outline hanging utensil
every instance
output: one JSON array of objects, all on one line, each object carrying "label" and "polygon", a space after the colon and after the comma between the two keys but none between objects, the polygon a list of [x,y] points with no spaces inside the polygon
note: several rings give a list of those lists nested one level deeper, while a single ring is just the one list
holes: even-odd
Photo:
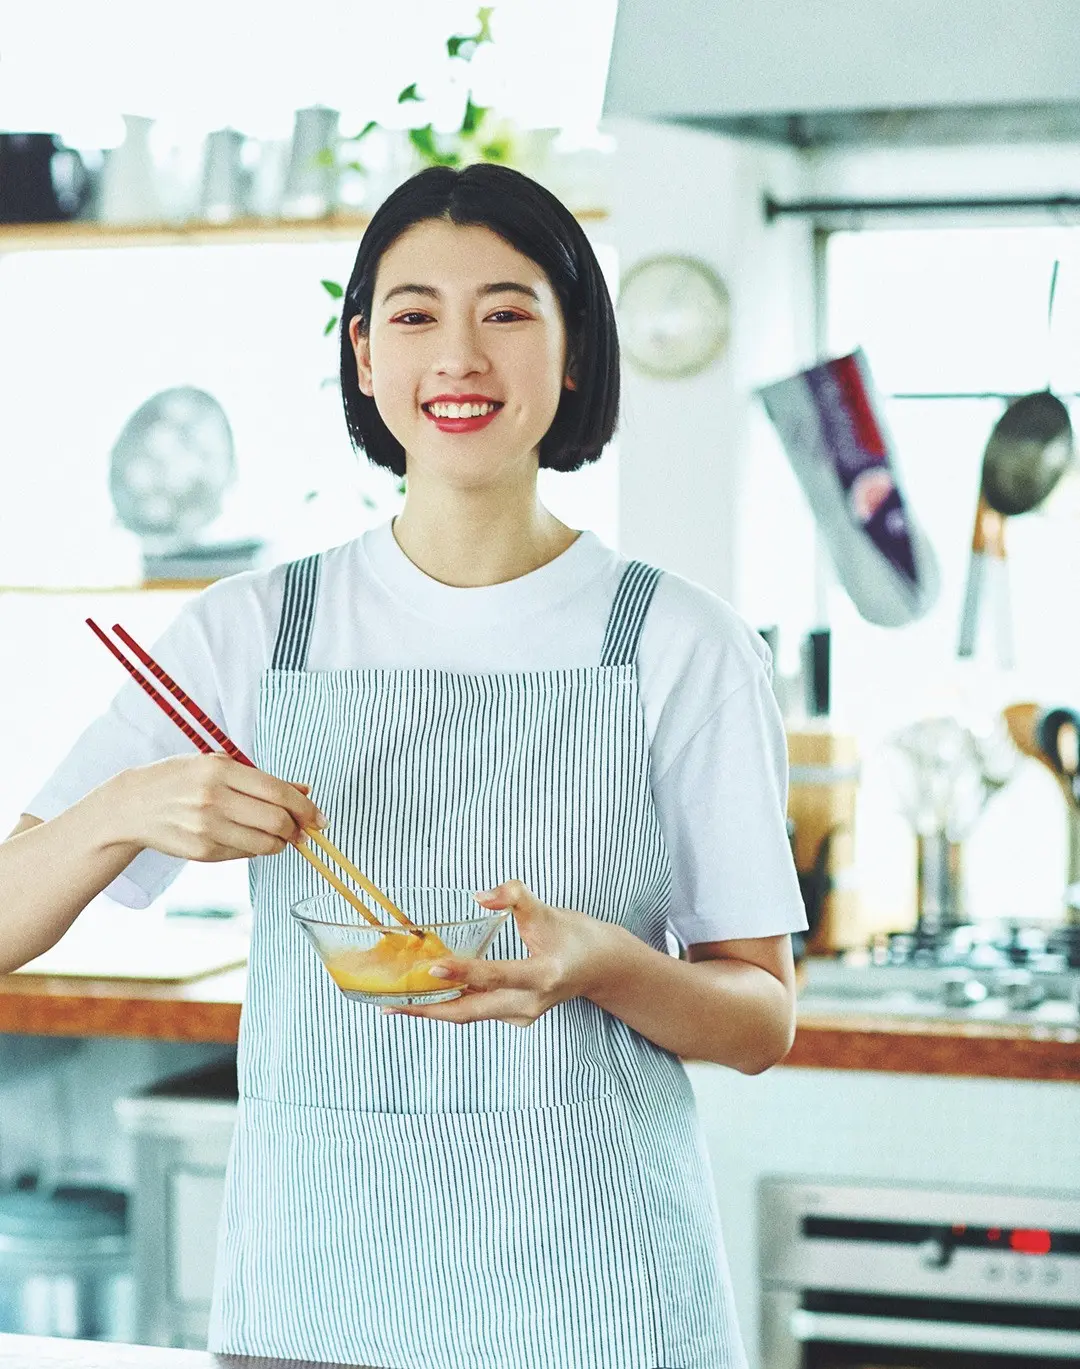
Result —
[{"label": "hanging utensil", "polygon": [[[1005,536],[1006,519],[1032,511],[1045,501],[1073,460],[1073,432],[1067,407],[1049,390],[1049,377],[1047,389],[1019,397],[1010,403],[993,428],[984,451],[958,645],[959,657],[974,655],[981,604],[988,594],[996,609],[995,636],[999,664],[1006,669],[1014,664]],[[1046,330],[1051,337],[1059,262],[1055,261],[1051,273]]]},{"label": "hanging utensil", "polygon": [[985,451],[982,478],[982,491],[989,505],[1003,516],[1016,516],[1031,511],[1043,503],[1068,468],[1073,458],[1073,436],[1069,413],[1063,402],[1048,390],[1019,397],[1009,405],[993,429]]},{"label": "hanging utensil", "polygon": [[1053,769],[1067,795],[1076,807],[1080,809],[1080,713],[1066,707],[1056,707],[1044,711],[1038,718],[1035,728],[1035,737],[1044,757]]},{"label": "hanging utensil", "polygon": [[1010,737],[1019,751],[1025,755],[1038,761],[1049,769],[1057,776],[1058,771],[1043,750],[1038,737],[1038,724],[1043,711],[1040,705],[1034,702],[1018,702],[1004,707],[1002,714]]},{"label": "hanging utensil", "polygon": [[1007,706],[1002,712],[1011,738],[1021,752],[1037,760],[1054,775],[1066,803],[1067,841],[1064,920],[1065,926],[1059,929],[1061,950],[1071,966],[1080,968],[1080,788],[1077,777],[1080,766],[1080,713],[1064,708],[1044,709],[1035,702],[1021,702]]}]

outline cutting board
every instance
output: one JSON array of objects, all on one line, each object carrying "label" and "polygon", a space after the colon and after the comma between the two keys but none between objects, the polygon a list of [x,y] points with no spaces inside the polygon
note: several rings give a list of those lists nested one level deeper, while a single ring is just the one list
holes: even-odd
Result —
[{"label": "cutting board", "polygon": [[55,946],[14,973],[26,975],[135,980],[182,983],[247,963],[249,941],[246,927],[223,923],[205,924],[194,918],[168,918],[156,911],[127,909],[109,903],[102,907],[90,905]]}]

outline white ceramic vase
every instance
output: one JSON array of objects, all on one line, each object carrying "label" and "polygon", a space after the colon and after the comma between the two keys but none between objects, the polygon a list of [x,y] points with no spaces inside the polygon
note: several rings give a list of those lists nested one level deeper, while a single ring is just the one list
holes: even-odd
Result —
[{"label": "white ceramic vase", "polygon": [[130,224],[161,221],[163,213],[149,138],[154,120],[143,116],[124,115],[125,139],[120,145],[106,154],[97,216],[105,222]]}]

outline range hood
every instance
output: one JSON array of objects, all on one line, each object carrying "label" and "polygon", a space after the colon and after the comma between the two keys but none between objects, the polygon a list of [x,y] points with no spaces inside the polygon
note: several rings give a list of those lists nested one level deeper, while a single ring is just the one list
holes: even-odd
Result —
[{"label": "range hood", "polygon": [[772,0],[619,0],[604,107],[605,115],[659,120],[799,147],[950,145],[1080,140],[1080,9],[1074,0]]}]

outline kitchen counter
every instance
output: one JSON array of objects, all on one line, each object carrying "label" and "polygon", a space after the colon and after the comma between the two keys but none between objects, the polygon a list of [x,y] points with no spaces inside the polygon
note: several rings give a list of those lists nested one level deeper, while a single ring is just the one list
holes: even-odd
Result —
[{"label": "kitchen counter", "polygon": [[[1072,1029],[1022,1026],[864,1015],[824,1016],[801,1008],[795,1045],[785,1061],[785,1067],[1038,1080],[1080,1081],[1080,1033]],[[234,969],[182,984],[26,976],[0,976],[0,1033],[90,1037],[121,1037],[204,1043],[236,1044],[246,971]]]},{"label": "kitchen counter", "polygon": [[203,1043],[235,1044],[237,1037],[247,970],[242,966],[183,983],[29,975],[24,974],[0,976],[0,1033],[85,1037],[117,1037]]},{"label": "kitchen counter", "polygon": [[335,1369],[332,1365],[304,1361],[214,1354],[207,1352],[94,1342],[0,1334],[0,1369]]},{"label": "kitchen counter", "polygon": [[1080,1033],[1070,1028],[1054,1028],[852,1014],[829,1016],[800,1009],[795,1044],[783,1064],[788,1067],[953,1076],[1061,1081],[1080,1081]]}]

